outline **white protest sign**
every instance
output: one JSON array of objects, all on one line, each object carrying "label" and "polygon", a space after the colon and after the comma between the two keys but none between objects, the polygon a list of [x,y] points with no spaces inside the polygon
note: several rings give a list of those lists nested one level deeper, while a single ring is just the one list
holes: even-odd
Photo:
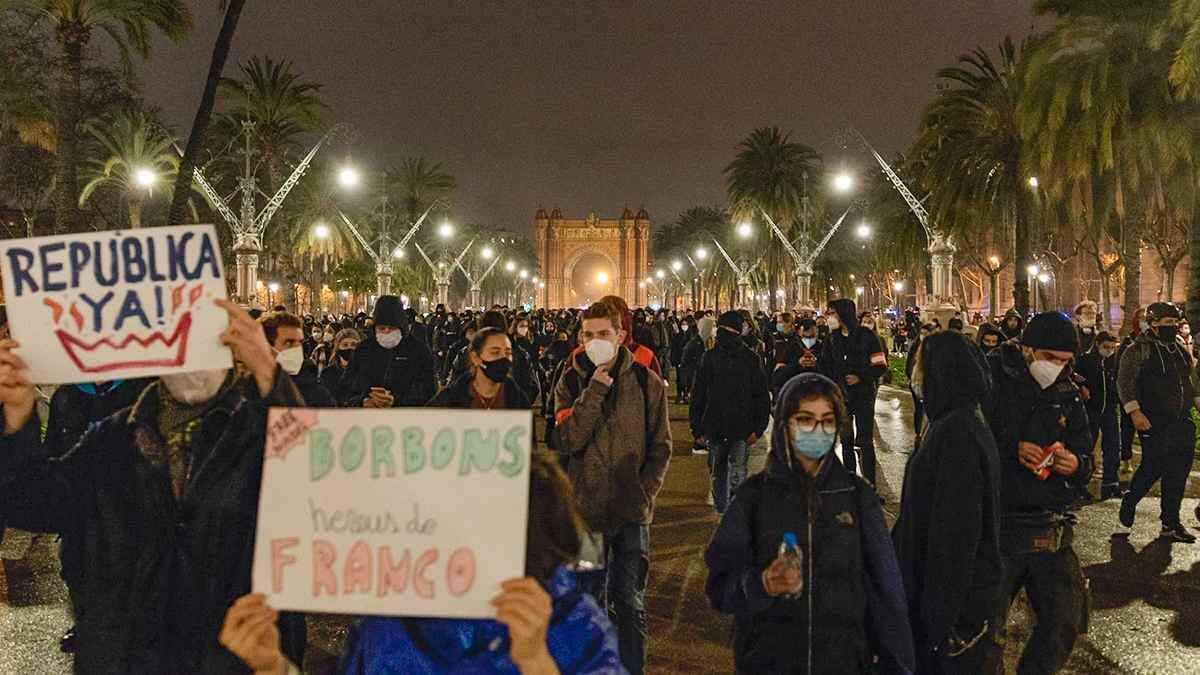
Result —
[{"label": "white protest sign", "polygon": [[283,610],[382,615],[483,618],[495,615],[489,601],[500,592],[500,582],[524,575],[532,422],[531,412],[430,409],[270,409],[253,566],[253,591],[265,594],[271,606]]},{"label": "white protest sign", "polygon": [[7,240],[0,240],[0,267],[12,336],[21,344],[18,354],[26,361],[34,383],[57,384],[156,376],[164,373],[232,367],[231,352],[218,341],[228,322],[226,312],[214,304],[214,299],[226,297],[226,286],[216,232],[212,225],[187,225]]}]

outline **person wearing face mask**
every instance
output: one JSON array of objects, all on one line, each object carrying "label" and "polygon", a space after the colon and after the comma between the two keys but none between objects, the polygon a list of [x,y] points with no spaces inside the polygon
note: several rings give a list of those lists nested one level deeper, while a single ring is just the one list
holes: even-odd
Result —
[{"label": "person wearing face mask", "polygon": [[1021,336],[1024,326],[1024,320],[1018,312],[1014,309],[1009,309],[1001,321],[1000,330],[1004,335],[1006,340],[1015,338]]},{"label": "person wearing face mask", "polygon": [[334,397],[335,401],[345,401],[345,376],[348,371],[355,352],[362,340],[360,334],[354,328],[344,328],[335,334],[333,344],[334,350],[329,364],[321,371],[320,380],[325,387]]},{"label": "person wearing face mask", "polygon": [[[221,338],[244,368],[245,378],[228,369],[166,374],[147,386],[133,404],[92,425],[62,459],[49,460],[43,452],[34,390],[20,355],[22,346],[11,340],[0,342],[0,400],[5,428],[0,438],[0,509],[13,525],[33,532],[77,532],[83,565],[79,591],[86,609],[77,622],[75,672],[152,673],[241,673],[239,661],[217,643],[217,634],[228,605],[250,590],[256,513],[262,474],[268,407],[304,405],[290,377],[280,368],[260,325],[232,302],[216,300],[230,321]],[[305,652],[304,616],[284,613],[279,618],[281,650],[297,665]]]},{"label": "person wearing face mask", "polygon": [[[705,590],[714,609],[734,617],[732,670],[741,673],[829,673],[914,672],[914,654],[903,583],[876,491],[842,465],[833,452],[840,427],[850,423],[840,386],[820,374],[808,373],[796,376],[784,386],[775,404],[770,454],[765,469],[742,484],[704,552],[709,574]],[[785,534],[794,537],[801,555],[798,569],[779,553]]]},{"label": "person wearing face mask", "polygon": [[1197,539],[1181,524],[1179,511],[1188,475],[1193,463],[1196,430],[1189,414],[1196,405],[1196,391],[1193,379],[1194,363],[1177,339],[1182,312],[1172,303],[1158,302],[1147,307],[1145,318],[1149,327],[1121,356],[1118,372],[1118,389],[1122,403],[1141,439],[1142,459],[1122,501],[1119,518],[1122,525],[1132,528],[1138,503],[1160,479],[1162,496],[1160,506],[1161,536],[1172,541],[1191,543]]},{"label": "person wearing face mask", "polygon": [[792,343],[790,347],[793,351],[784,353],[783,358],[790,359],[785,362],[777,362],[771,375],[772,391],[773,398],[777,398],[780,390],[786,382],[796,375],[807,372],[816,372],[823,344],[817,337],[817,327],[814,320],[806,318],[799,322],[799,335],[787,335],[787,340]]},{"label": "person wearing face mask", "polygon": [[796,325],[795,315],[790,312],[781,312],[774,325],[774,332],[771,370],[774,372],[784,368],[795,367],[800,357],[801,349],[800,338]]},{"label": "person wearing face mask", "polygon": [[[1086,487],[1092,472],[1092,439],[1082,398],[1068,366],[1079,350],[1075,326],[1063,313],[1047,312],[1034,316],[1018,340],[1004,342],[987,356],[992,386],[982,405],[999,452],[1001,467],[1001,548],[1004,570],[1000,609],[993,624],[1004,634],[1010,605],[1023,587],[1037,620],[1021,657],[1018,672],[1054,673],[1063,666],[1082,627],[1086,624],[1086,589],[1079,561],[1072,546],[1075,518],[1072,510],[1081,489]],[[1004,672],[1002,639],[991,650],[985,672]]]},{"label": "person wearing face mask", "polygon": [[374,339],[365,340],[357,347],[345,378],[343,407],[387,408],[392,407],[421,407],[436,393],[436,377],[432,353],[425,344],[406,332],[408,327],[407,318],[401,299],[393,295],[385,295],[378,298],[373,311]]},{"label": "person wearing face mask", "polygon": [[310,354],[309,359],[316,367],[318,377],[323,372],[326,367],[332,364],[335,349],[334,340],[336,333],[336,329],[334,325],[330,323],[321,325],[322,332],[320,341]]},{"label": "person wearing face mask", "polygon": [[985,357],[989,354],[1005,340],[1004,334],[991,323],[984,323],[979,328],[977,338],[979,348]]},{"label": "person wearing face mask", "polygon": [[1081,353],[1085,353],[1091,350],[1097,333],[1097,327],[1098,307],[1096,302],[1089,300],[1084,300],[1077,304],[1073,311],[1073,319],[1076,324]]},{"label": "person wearing face mask", "polygon": [[637,361],[623,344],[625,338],[621,313],[611,304],[600,302],[591,304],[581,315],[580,335],[585,351],[575,354],[557,383],[555,393],[555,450],[565,459],[582,515],[600,554],[601,569],[581,584],[584,591],[605,600],[617,629],[621,662],[631,674],[640,675],[645,669],[647,628],[644,597],[649,569],[649,525],[653,517],[655,499],[664,482],[672,447],[665,382]]},{"label": "person wearing face mask", "polygon": [[336,402],[328,389],[321,383],[311,361],[305,361],[302,350],[302,326],[299,317],[286,312],[275,312],[266,314],[259,319],[267,339],[276,355],[277,362],[284,371],[291,376],[307,407],[318,408],[336,408]]},{"label": "person wearing face mask", "polygon": [[1192,355],[1194,361],[1195,359],[1195,353],[1193,337],[1191,336],[1190,325],[1186,320],[1180,322],[1178,332],[1179,340],[1189,355]]},{"label": "person wearing face mask", "polygon": [[510,338],[497,328],[488,327],[478,330],[470,345],[471,372],[461,375],[429,401],[428,407],[482,409],[529,409],[532,405],[527,393],[523,391],[511,377],[513,348]]},{"label": "person wearing face mask", "polygon": [[691,384],[691,372],[684,371],[683,362],[684,352],[689,342],[696,337],[695,319],[690,315],[685,317],[681,324],[680,330],[671,338],[669,360],[674,370],[674,376],[676,388],[676,403],[682,403],[687,400]]},{"label": "person wearing face mask", "polygon": [[[680,379],[684,381],[684,398],[682,402],[691,402],[692,392],[695,376],[702,357],[708,347],[711,332],[715,329],[715,323],[709,318],[698,312],[695,321],[696,329],[683,349],[680,368]],[[697,441],[692,451],[703,450],[703,445]],[[702,454],[708,452],[704,450]]]},{"label": "person wearing face mask", "polygon": [[829,303],[826,313],[826,321],[831,333],[821,352],[818,364],[819,372],[842,386],[853,423],[843,428],[842,446],[843,460],[847,469],[853,471],[856,464],[856,448],[862,452],[862,476],[874,485],[876,473],[876,462],[873,437],[874,425],[874,412],[878,380],[887,371],[887,360],[883,348],[874,332],[858,325],[854,301],[847,299],[838,299]]},{"label": "person wearing face mask", "polygon": [[992,434],[979,411],[979,402],[988,390],[988,374],[981,354],[965,336],[949,331],[925,339],[919,351],[913,377],[922,392],[929,423],[905,469],[899,517],[892,532],[908,598],[909,616],[913,629],[919,673],[973,675],[980,672],[993,640],[995,614],[1003,575],[999,541],[1000,519],[1000,470],[998,453]]},{"label": "person wearing face mask", "polygon": [[1084,379],[1082,387],[1092,436],[1101,438],[1102,458],[1102,479],[1100,489],[1100,500],[1122,497],[1119,481],[1120,455],[1119,415],[1120,403],[1117,382],[1119,360],[1116,355],[1119,341],[1116,336],[1106,331],[1101,331],[1095,335],[1092,348],[1080,357],[1078,372]]},{"label": "person wearing face mask", "polygon": [[[301,326],[302,342],[301,342],[303,358],[308,359],[312,357],[315,350],[320,345],[323,338],[324,331],[322,326],[314,321],[311,316],[305,316]],[[267,313],[286,312],[285,306]]]},{"label": "person wearing face mask", "polygon": [[908,351],[905,368],[911,394],[913,398],[913,426],[915,435],[913,452],[915,452],[921,437],[925,414],[919,383],[914,382],[914,373],[921,343],[934,332],[933,324],[925,324],[920,326]]}]

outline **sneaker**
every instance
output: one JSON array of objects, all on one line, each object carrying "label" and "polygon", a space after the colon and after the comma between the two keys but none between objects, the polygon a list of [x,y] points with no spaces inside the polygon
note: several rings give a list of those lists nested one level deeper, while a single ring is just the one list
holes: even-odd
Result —
[{"label": "sneaker", "polygon": [[695,445],[693,445],[692,452],[693,455],[708,455],[709,453],[707,447]]},{"label": "sneaker", "polygon": [[60,650],[65,653],[72,654],[76,653],[76,635],[74,625],[60,638]]},{"label": "sneaker", "polygon": [[1132,528],[1135,521],[1136,509],[1136,505],[1132,503],[1128,498],[1128,492],[1122,499],[1119,514],[1120,523],[1127,528]]},{"label": "sneaker", "polygon": [[1164,524],[1160,533],[1160,537],[1176,542],[1185,543],[1192,543],[1196,542],[1196,537],[1187,531],[1181,524],[1167,525]]}]

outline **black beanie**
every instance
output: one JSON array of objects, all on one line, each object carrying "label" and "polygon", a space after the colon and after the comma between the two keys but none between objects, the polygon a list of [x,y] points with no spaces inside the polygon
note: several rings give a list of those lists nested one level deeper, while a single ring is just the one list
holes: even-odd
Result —
[{"label": "black beanie", "polygon": [[1028,323],[1021,335],[1021,344],[1034,349],[1042,349],[1058,351],[1068,351],[1077,356],[1079,349],[1079,343],[1075,325],[1062,312],[1045,312],[1037,315]]},{"label": "black beanie", "polygon": [[718,327],[726,327],[731,328],[740,333],[743,327],[744,320],[741,314],[736,311],[728,311],[723,313],[718,317],[717,324]]},{"label": "black beanie", "polygon": [[399,297],[394,295],[384,295],[379,297],[375,305],[372,317],[376,325],[394,326],[400,328],[407,325],[407,317],[405,313],[403,303]]}]

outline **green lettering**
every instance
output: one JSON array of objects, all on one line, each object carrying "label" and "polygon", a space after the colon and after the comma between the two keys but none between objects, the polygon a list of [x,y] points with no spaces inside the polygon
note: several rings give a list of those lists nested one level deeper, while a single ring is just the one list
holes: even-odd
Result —
[{"label": "green lettering", "polygon": [[426,461],[426,453],[423,444],[423,429],[419,427],[406,427],[402,433],[403,439],[403,449],[405,472],[411,474],[421,470],[424,466]]},{"label": "green lettering", "polygon": [[393,430],[387,426],[377,426],[372,429],[372,478],[379,478],[381,465],[386,467],[386,473],[389,478],[395,476],[395,460],[391,448],[395,438]]},{"label": "green lettering", "polygon": [[355,471],[362,463],[366,454],[366,436],[361,427],[352,426],[343,437],[340,449],[340,457],[342,468],[348,473]]},{"label": "green lettering", "polygon": [[310,458],[310,480],[314,482],[323,478],[330,472],[334,464],[334,454],[331,443],[332,435],[328,429],[309,429],[308,436],[308,442]]},{"label": "green lettering", "polygon": [[433,468],[437,470],[441,470],[448,466],[454,455],[456,445],[454,431],[448,428],[443,428],[436,434],[431,451],[431,463]]},{"label": "green lettering", "polygon": [[512,456],[510,461],[503,461],[497,464],[497,468],[502,475],[512,478],[522,472],[525,466],[525,460],[527,453],[528,443],[523,441],[525,427],[512,427],[504,436],[503,449]]},{"label": "green lettering", "polygon": [[478,472],[490,472],[495,466],[498,454],[498,434],[496,430],[490,430],[485,436],[479,429],[466,429],[463,434],[463,449],[459,475],[464,476],[470,473],[472,463]]}]

